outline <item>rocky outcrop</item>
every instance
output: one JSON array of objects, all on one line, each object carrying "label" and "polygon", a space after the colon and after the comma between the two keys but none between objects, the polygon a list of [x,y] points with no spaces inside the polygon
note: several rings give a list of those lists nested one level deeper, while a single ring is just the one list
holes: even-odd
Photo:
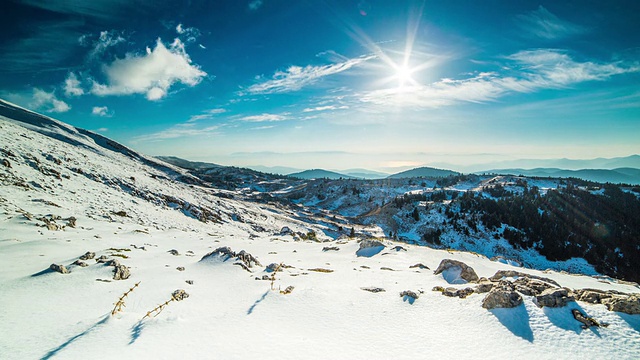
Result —
[{"label": "rocky outcrop", "polygon": [[53,271],[58,272],[62,274],[68,274],[69,272],[67,268],[63,265],[59,265],[54,263],[52,264],[51,264],[49,268]]},{"label": "rocky outcrop", "polygon": [[124,265],[116,265],[118,266],[114,266],[113,274],[114,272],[113,279],[116,280],[124,280],[129,278],[130,276],[130,272],[128,268]]},{"label": "rocky outcrop", "polygon": [[400,293],[400,297],[408,297],[413,299],[414,300],[418,299],[420,297],[416,293],[410,290],[405,290]]},{"label": "rocky outcrop", "polygon": [[509,282],[502,281],[497,285],[495,285],[483,300],[482,307],[486,309],[503,308],[513,308],[519,306],[523,301],[522,297],[515,291],[515,286]]},{"label": "rocky outcrop", "polygon": [[615,295],[610,298],[603,300],[603,303],[607,308],[610,311],[620,312],[633,315],[640,314],[640,294],[632,294],[627,296],[619,295]]},{"label": "rocky outcrop", "polygon": [[459,277],[467,282],[475,282],[479,280],[479,278],[473,268],[462,262],[457,260],[449,259],[443,259],[436,270],[433,273],[437,275],[447,271],[455,270],[460,269]]},{"label": "rocky outcrop", "polygon": [[379,241],[370,239],[365,239],[359,242],[359,248],[356,252],[356,256],[371,257],[377,254],[382,251],[385,247],[385,245]]},{"label": "rocky outcrop", "polygon": [[409,268],[416,268],[429,270],[430,268],[427,266],[421,263],[419,263],[409,266]]},{"label": "rocky outcrop", "polygon": [[548,289],[553,288],[553,286],[540,280],[532,279],[528,277],[520,277],[514,281],[515,287],[516,290],[524,295],[531,296],[536,296],[541,294]]},{"label": "rocky outcrop", "polygon": [[179,290],[175,290],[172,294],[172,299],[176,301],[180,301],[185,299],[189,297],[189,295],[186,291],[182,289],[177,289]]},{"label": "rocky outcrop", "polygon": [[74,265],[82,267],[87,267],[88,265],[88,264],[80,260],[76,260],[72,265]]},{"label": "rocky outcrop", "polygon": [[446,287],[442,292],[443,296],[454,297],[458,297],[463,299],[470,295],[471,294],[475,291],[471,288],[458,289],[451,287]]},{"label": "rocky outcrop", "polygon": [[385,292],[386,290],[382,288],[376,287],[361,287],[362,290],[372,292],[372,293]]},{"label": "rocky outcrop", "polygon": [[560,287],[560,285],[555,281],[551,279],[542,277],[521,272],[512,270],[499,270],[498,272],[489,278],[489,280],[494,281],[499,281],[505,278],[510,278],[508,277],[517,278],[524,277],[538,280]]},{"label": "rocky outcrop", "polygon": [[236,253],[228,247],[219,247],[213,251],[203,256],[200,261],[204,261],[208,259],[221,258],[224,262],[232,258],[238,261],[233,264],[240,266],[244,269],[250,272],[253,266],[262,266],[258,259],[249,253],[243,250],[238,253]]},{"label": "rocky outcrop", "polygon": [[562,307],[566,306],[569,302],[576,300],[568,294],[568,290],[563,288],[550,288],[545,290],[539,295],[535,296],[535,303],[540,307],[549,307],[553,308]]},{"label": "rocky outcrop", "polygon": [[95,253],[89,251],[79,257],[80,260],[87,260],[94,259],[95,257]]},{"label": "rocky outcrop", "polygon": [[180,255],[179,251],[175,249],[170,249],[172,250],[166,251],[170,254],[175,256],[179,256]]}]

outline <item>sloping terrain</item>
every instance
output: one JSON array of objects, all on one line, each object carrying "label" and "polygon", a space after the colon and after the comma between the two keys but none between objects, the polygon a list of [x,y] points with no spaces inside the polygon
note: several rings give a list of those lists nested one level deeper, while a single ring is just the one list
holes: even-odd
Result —
[{"label": "sloping terrain", "polygon": [[[433,249],[384,239],[365,239],[364,233],[374,233],[380,229],[347,223],[338,213],[335,221],[356,229],[353,237],[339,236],[331,224],[316,219],[335,216],[330,212],[309,213],[304,207],[246,200],[239,191],[216,189],[181,169],[143,155],[100,136],[5,104],[12,112],[0,111],[0,264],[0,291],[4,302],[0,317],[0,355],[9,359],[159,358],[372,359],[402,359],[454,357],[557,359],[639,358],[640,354],[640,315],[636,315],[638,285],[608,278],[526,269],[471,253]],[[486,309],[489,297],[506,291],[512,295],[515,307]],[[601,324],[583,329],[570,310],[577,310]],[[468,269],[455,263],[444,270],[443,259],[459,260],[485,280],[466,277]],[[534,286],[523,286],[518,279],[539,280],[548,293],[538,293]],[[547,300],[549,291],[560,294],[553,304]]]}]

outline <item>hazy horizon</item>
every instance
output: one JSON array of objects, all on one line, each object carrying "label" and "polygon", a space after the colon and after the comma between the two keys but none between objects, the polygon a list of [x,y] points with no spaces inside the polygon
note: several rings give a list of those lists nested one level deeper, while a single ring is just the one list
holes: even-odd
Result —
[{"label": "hazy horizon", "polygon": [[447,163],[461,167],[518,159],[584,159],[622,157],[640,153],[640,48],[639,1],[567,3],[554,1],[516,2],[506,0],[429,2],[425,1],[271,1],[267,0],[196,2],[185,5],[161,1],[117,2],[97,0],[90,4],[18,0],[4,5],[2,17],[6,30],[0,37],[0,97],[82,128],[96,131],[139,151],[236,166],[280,166],[333,169],[362,168],[381,171]]}]

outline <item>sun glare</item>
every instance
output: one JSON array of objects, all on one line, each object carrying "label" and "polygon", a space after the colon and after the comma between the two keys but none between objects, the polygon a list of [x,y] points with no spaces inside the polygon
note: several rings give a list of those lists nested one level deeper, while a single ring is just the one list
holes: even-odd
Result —
[{"label": "sun glare", "polygon": [[397,79],[400,87],[402,87],[408,83],[414,82],[413,81],[411,74],[412,76],[412,70],[406,66],[402,65],[404,66],[399,66],[396,68],[396,72],[395,76]]}]

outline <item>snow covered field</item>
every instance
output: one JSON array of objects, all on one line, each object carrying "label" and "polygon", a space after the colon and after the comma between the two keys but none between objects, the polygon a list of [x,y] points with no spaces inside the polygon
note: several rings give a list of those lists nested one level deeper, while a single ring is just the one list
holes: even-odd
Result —
[{"label": "snow covered field", "polygon": [[[517,268],[470,253],[440,250],[383,240],[386,248],[370,256],[357,256],[359,238],[330,239],[319,226],[307,224],[267,205],[229,199],[229,193],[185,183],[182,171],[86,134],[49,119],[37,118],[30,125],[0,117],[0,160],[6,159],[10,166],[0,165],[0,291],[2,306],[0,313],[0,359],[164,358],[239,359],[438,359],[449,357],[548,359],[640,359],[640,316],[609,311],[603,306],[578,301],[559,308],[538,307],[531,296],[522,295],[523,304],[514,308],[486,310],[481,305],[486,294],[474,293],[463,299],[443,296],[434,286],[465,288],[474,284],[450,284],[449,274],[433,274],[442,259],[456,259],[472,267],[480,277],[490,277],[500,270],[515,270],[551,279],[572,290],[585,288],[640,293],[637,285],[582,276]],[[247,251],[260,261],[247,271],[222,257],[201,258],[223,245],[236,252]],[[113,280],[114,266],[95,262],[102,254],[128,267],[131,274],[126,280]],[[577,308],[609,327],[583,329],[570,312]],[[149,311],[171,299],[173,291],[183,288],[190,297],[169,303],[162,311],[144,319]],[[280,233],[283,226],[301,234],[313,230],[323,242],[296,240],[290,233]],[[120,312],[110,315],[119,297],[137,283]],[[254,279],[273,276],[264,268],[271,264],[285,264],[283,271],[275,273],[275,281]],[[83,261],[89,266],[70,265],[87,252],[95,252],[95,258]],[[68,275],[48,270],[52,263],[66,266]],[[417,299],[399,296],[406,289],[420,295]],[[375,293],[361,289],[370,287],[385,289]],[[294,289],[286,295],[280,292],[291,285]],[[429,268],[412,267],[419,262]]]}]

